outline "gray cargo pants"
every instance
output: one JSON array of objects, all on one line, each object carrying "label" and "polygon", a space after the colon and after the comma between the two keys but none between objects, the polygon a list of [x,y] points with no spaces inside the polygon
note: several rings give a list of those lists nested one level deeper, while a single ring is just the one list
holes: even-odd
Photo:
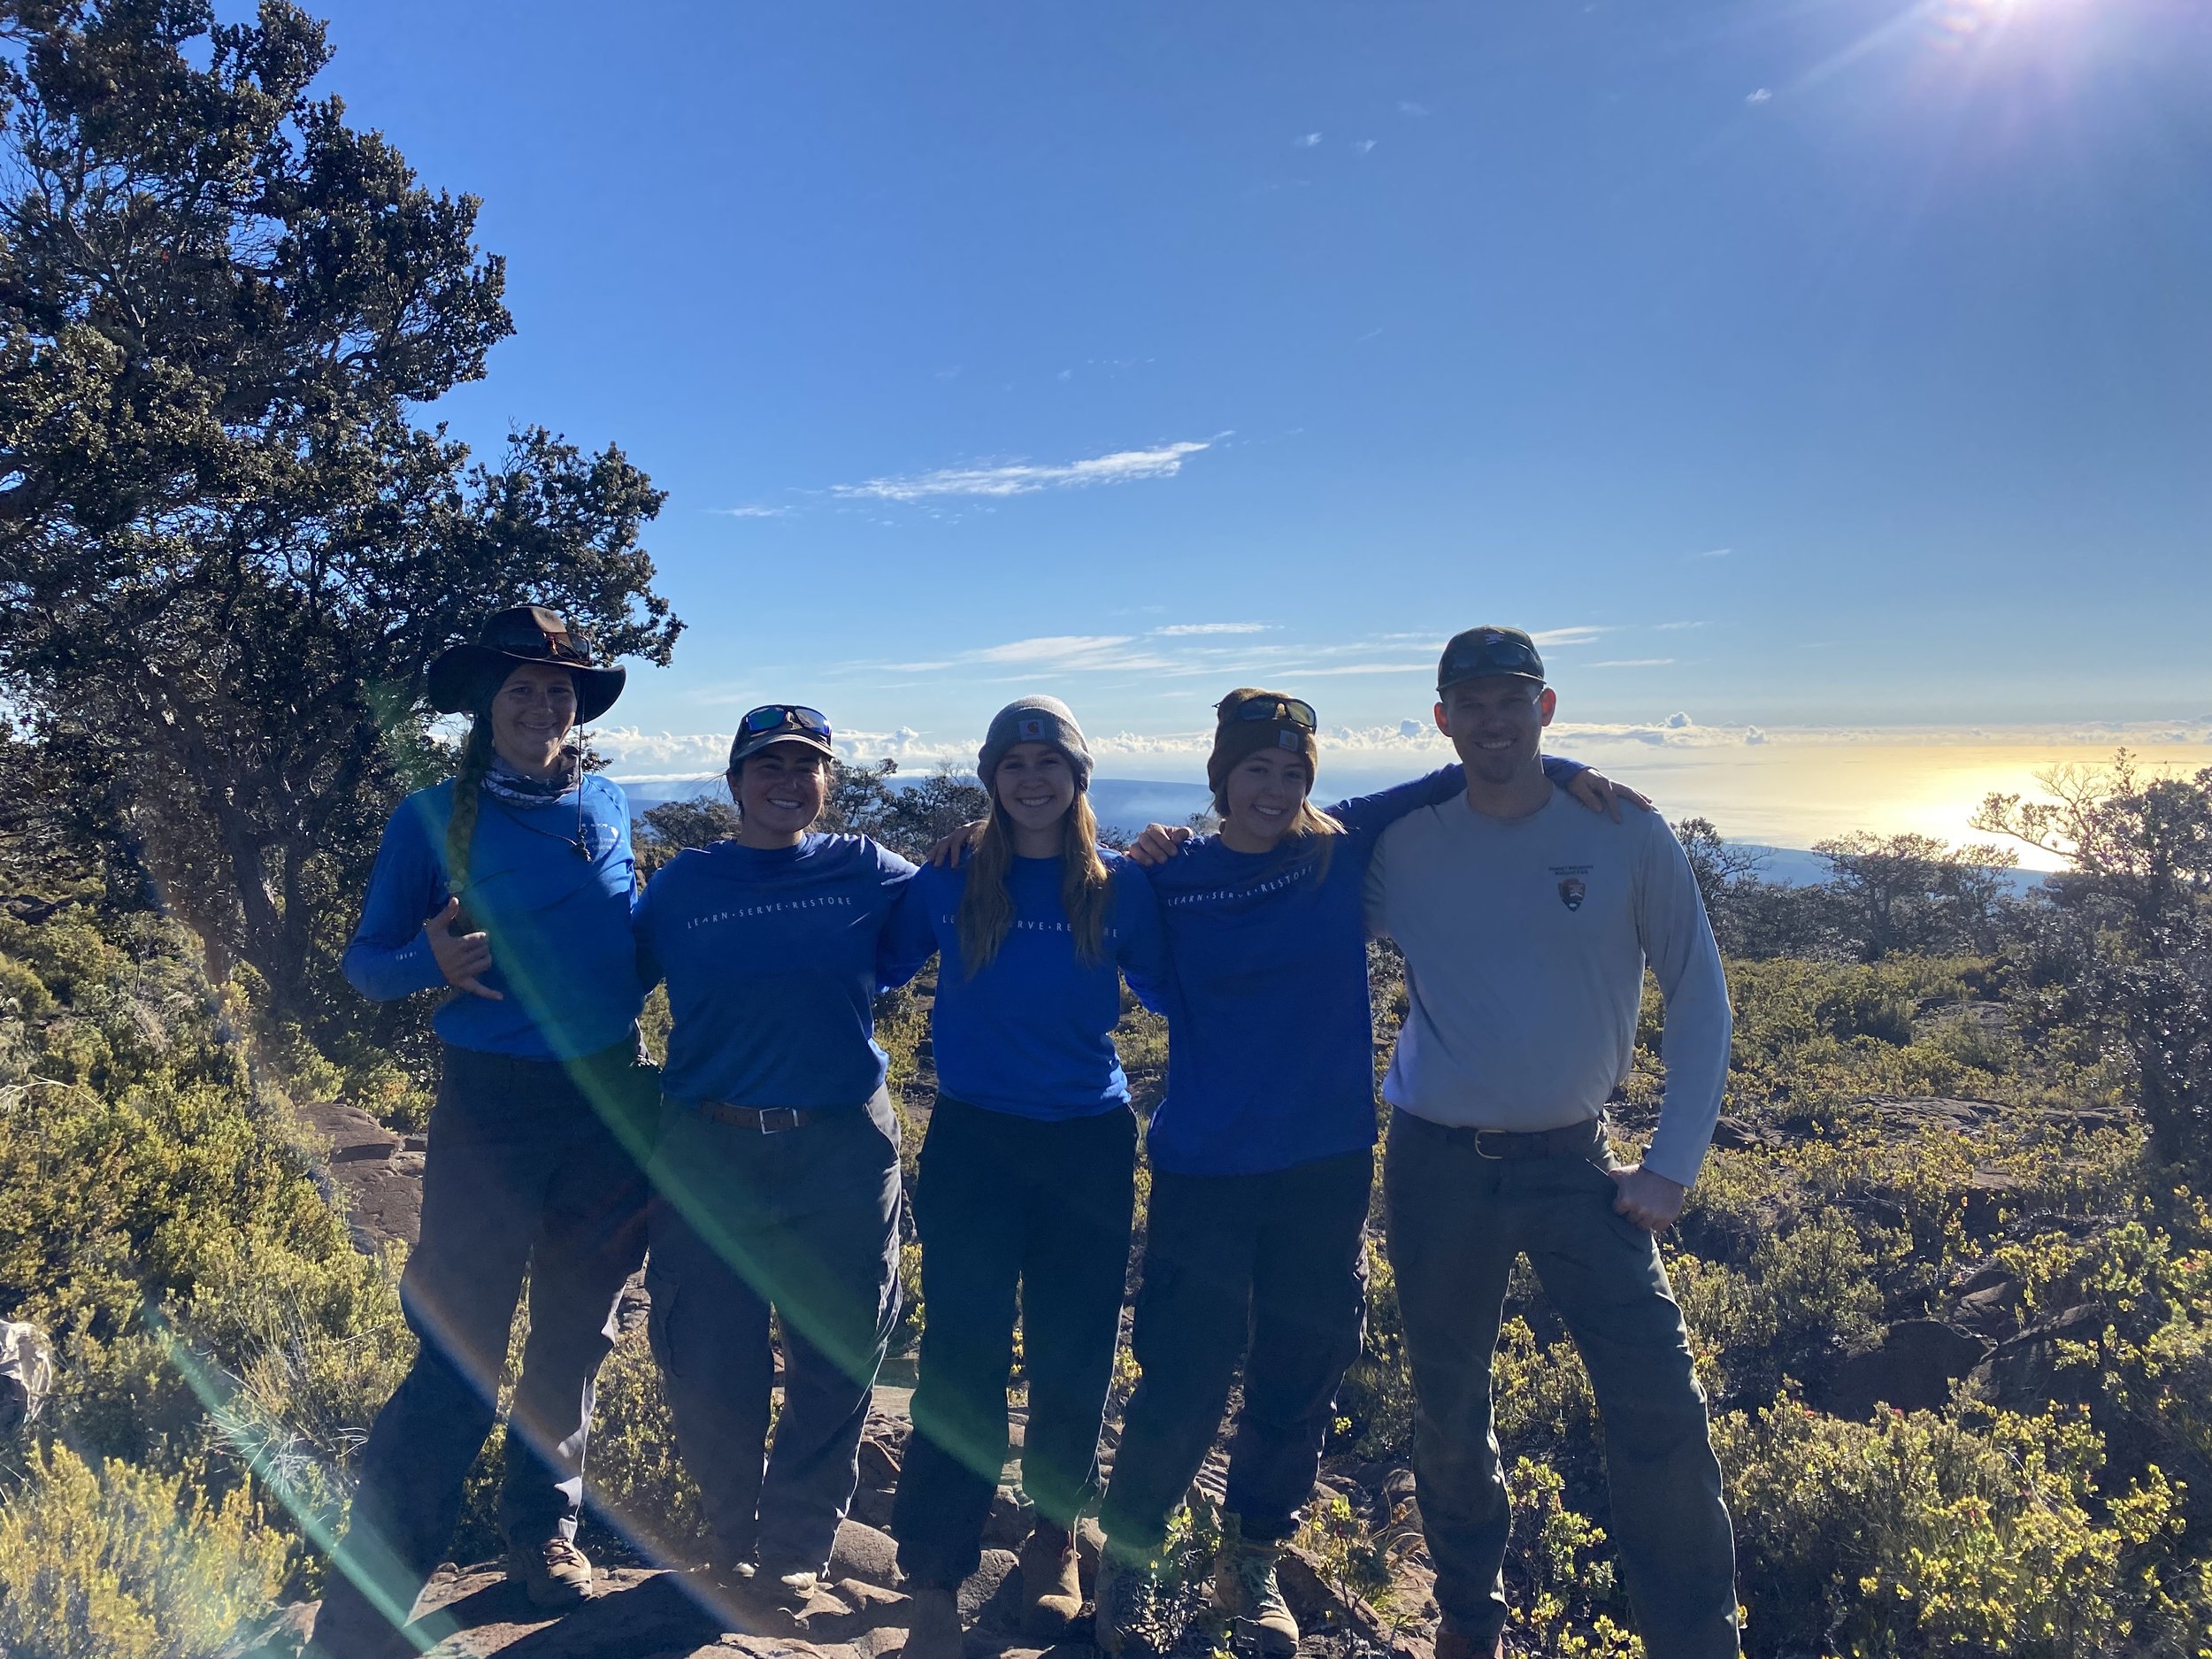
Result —
[{"label": "gray cargo pants", "polygon": [[1386,1233],[1416,1394],[1414,1465],[1419,1510],[1438,1577],[1434,1592],[1447,1624],[1486,1653],[1506,1624],[1502,1569],[1511,1516],[1492,1417],[1492,1371],[1509,1270],[1525,1252],[1584,1358],[1602,1419],[1614,1539],[1637,1630],[1651,1659],[1732,1659],[1739,1651],[1732,1535],[1686,1335],[1652,1235],[1613,1210],[1616,1191],[1594,1128],[1590,1154],[1497,1160],[1478,1151],[1473,1134],[1394,1110],[1385,1164]]},{"label": "gray cargo pants", "polygon": [[[878,1371],[899,1318],[899,1134],[887,1095],[880,1089],[867,1103],[771,1133],[726,1122],[678,1101],[667,1102],[655,1166],[649,1284],[653,1347],[663,1370],[680,1450],[701,1491],[718,1560],[726,1565],[756,1561],[768,1575],[822,1569],[856,1486],[858,1447]],[[784,1401],[768,1450],[773,1367],[770,1318],[772,1308],[782,1333]]]}]

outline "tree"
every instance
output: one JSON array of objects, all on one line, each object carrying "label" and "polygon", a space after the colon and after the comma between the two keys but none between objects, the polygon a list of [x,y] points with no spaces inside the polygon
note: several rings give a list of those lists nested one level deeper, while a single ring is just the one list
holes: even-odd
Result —
[{"label": "tree", "polygon": [[2050,902],[2062,914],[2061,926],[2046,931],[2045,966],[2074,993],[2078,1014],[2096,1023],[2132,1064],[2154,1153],[2168,1162],[2212,1168],[2212,767],[2184,778],[2142,778],[2124,749],[2109,770],[2058,769],[2039,778],[2051,798],[2031,802],[2011,794],[1990,795],[1975,820],[1975,828],[2008,835],[2068,860],[2071,872],[2051,888]]},{"label": "tree", "polygon": [[201,935],[219,979],[242,956],[269,983],[278,1013],[315,1027],[334,1015],[330,966],[381,823],[398,791],[441,766],[420,699],[427,661],[495,606],[526,596],[563,611],[609,650],[665,663],[677,631],[637,536],[663,498],[616,448],[588,456],[539,427],[518,431],[493,466],[410,414],[459,382],[480,377],[488,348],[511,331],[501,261],[473,246],[476,200],[427,191],[381,136],[349,127],[342,102],[306,91],[330,58],[321,26],[285,0],[265,0],[255,23],[216,27],[208,0],[20,0],[0,9],[0,108],[6,167],[0,180],[0,695],[88,802],[105,844],[150,872],[165,902]]},{"label": "tree", "polygon": [[1848,941],[1861,959],[1869,963],[1901,951],[1993,950],[2006,890],[2006,873],[2017,865],[2012,851],[1985,843],[1953,849],[1941,839],[1912,833],[1882,836],[1856,831],[1849,835],[1816,842],[1813,850],[1831,865],[1831,886],[1841,903]]},{"label": "tree", "polygon": [[895,761],[887,758],[872,764],[841,764],[820,827],[869,834],[888,848],[910,858],[921,859],[934,843],[963,825],[988,815],[989,798],[973,775],[945,766],[902,787],[891,782],[897,771]]}]

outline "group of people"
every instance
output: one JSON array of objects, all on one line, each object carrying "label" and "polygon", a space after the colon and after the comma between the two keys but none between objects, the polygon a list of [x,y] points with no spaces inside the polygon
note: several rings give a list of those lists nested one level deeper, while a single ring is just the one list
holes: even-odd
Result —
[{"label": "group of people", "polygon": [[[1275,1569],[1311,1494],[1341,1378],[1362,1348],[1376,1120],[1366,939],[1390,936],[1405,954],[1409,1006],[1386,1080],[1386,1227],[1417,1396],[1415,1480],[1442,1613],[1439,1659],[1502,1654],[1509,1503],[1491,1425],[1491,1363],[1511,1263],[1525,1252],[1585,1356],[1604,1423],[1615,1538],[1637,1626],[1653,1659],[1736,1654],[1732,1541],[1686,1333],[1655,1244],[1695,1178],[1717,1114],[1730,1030],[1725,986],[1692,874],[1661,818],[1582,766],[1540,753],[1555,704],[1536,644],[1516,628],[1471,628],[1443,652],[1434,717],[1462,763],[1391,790],[1317,808],[1317,718],[1298,697],[1244,687],[1219,703],[1208,770],[1218,833],[1148,829],[1126,856],[1102,849],[1087,793],[1093,759],[1075,715],[1054,697],[1023,697],[993,718],[978,761],[990,810],[919,868],[864,836],[817,832],[835,762],[830,723],[805,704],[766,704],[739,722],[726,772],[741,828],[638,882],[620,789],[583,769],[571,733],[614,702],[625,675],[549,610],[515,606],[430,666],[433,705],[473,717],[454,779],[407,798],[388,827],[345,971],[373,998],[438,990],[445,1067],[431,1122],[420,1235],[401,1286],[419,1355],[372,1429],[311,1651],[338,1659],[385,1652],[453,1532],[467,1471],[491,1429],[510,1324],[526,1273],[530,1330],[510,1409],[501,1511],[511,1576],[546,1608],[588,1597],[593,1569],[574,1543],[596,1369],[615,1340],[621,1286],[645,1262],[653,1348],[711,1542],[695,1579],[718,1597],[803,1608],[817,1593],[852,1494],[872,1386],[900,1317],[899,1145],[872,1000],[940,958],[931,1026],[937,1084],[912,1195],[926,1319],[892,1527],[911,1602],[909,1659],[959,1659],[958,1586],[972,1573],[1010,1440],[1007,1393],[1018,1341],[1028,1400],[1019,1470],[1034,1525],[1018,1555],[1026,1628],[1049,1640],[1080,1615],[1075,1526],[1094,1505],[1105,1540],[1094,1588],[1096,1641],[1139,1659],[1161,1639],[1168,1532],[1242,1373],[1214,1591],[1270,1659],[1299,1641]],[[1113,1041],[1124,982],[1170,1029],[1166,1095],[1141,1128],[1152,1179],[1132,1340],[1141,1373],[1108,1480],[1098,1459],[1131,1248],[1139,1127]],[[1640,1164],[1615,1163],[1604,1111],[1629,1070],[1647,963],[1665,994],[1665,1105]],[[659,983],[673,1018],[662,1065],[643,1057],[636,1020]]]}]

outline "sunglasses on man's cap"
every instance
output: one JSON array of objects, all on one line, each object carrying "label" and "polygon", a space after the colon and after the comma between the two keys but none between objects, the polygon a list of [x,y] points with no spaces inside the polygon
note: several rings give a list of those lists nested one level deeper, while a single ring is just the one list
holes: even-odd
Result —
[{"label": "sunglasses on man's cap", "polygon": [[1277,721],[1294,726],[1310,732],[1317,731],[1317,718],[1311,705],[1302,700],[1276,696],[1250,697],[1234,705],[1217,705],[1220,721]]}]

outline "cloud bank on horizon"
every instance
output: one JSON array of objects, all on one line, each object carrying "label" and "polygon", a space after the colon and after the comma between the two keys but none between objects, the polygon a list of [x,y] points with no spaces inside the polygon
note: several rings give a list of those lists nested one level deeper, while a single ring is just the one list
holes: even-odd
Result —
[{"label": "cloud bank on horizon", "polygon": [[[1700,725],[1687,711],[1677,710],[1649,723],[1554,723],[1547,744],[1554,751],[1686,751],[1708,754],[1767,749],[1973,746],[2096,750],[2212,746],[2212,718],[2189,723],[2101,723],[2024,727],[1828,727]],[[591,744],[610,761],[610,776],[625,782],[651,782],[711,776],[723,769],[731,737],[724,733],[679,733],[613,726],[590,731]],[[892,759],[903,770],[972,769],[981,738],[980,724],[973,733],[935,733],[904,726],[890,730],[839,730],[833,742],[841,758],[855,764]],[[1441,764],[1453,757],[1449,741],[1429,724],[1408,719],[1391,725],[1325,727],[1320,734],[1325,759],[1333,765]],[[1202,767],[1213,737],[1208,728],[1151,733],[1120,731],[1091,736],[1090,746],[1102,770],[1152,765],[1188,772]]]}]

